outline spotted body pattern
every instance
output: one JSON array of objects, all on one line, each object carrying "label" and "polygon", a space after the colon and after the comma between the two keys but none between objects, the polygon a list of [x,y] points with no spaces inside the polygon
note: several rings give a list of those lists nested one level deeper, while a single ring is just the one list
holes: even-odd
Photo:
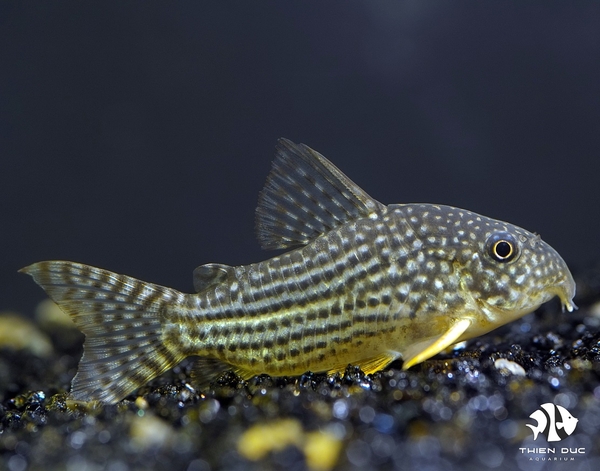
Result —
[{"label": "spotted body pattern", "polygon": [[536,309],[557,294],[569,311],[573,309],[574,281],[562,258],[538,236],[516,226],[453,207],[428,204],[401,204],[385,206],[370,197],[321,155],[309,148],[281,139],[271,173],[257,207],[257,233],[263,248],[296,248],[268,260],[246,266],[202,265],[194,271],[195,294],[187,294],[86,265],[62,261],[39,262],[25,269],[72,318],[86,336],[84,352],[71,392],[73,399],[115,402],[192,354],[199,356],[195,372],[199,387],[205,387],[225,370],[232,369],[245,379],[264,372],[276,376],[343,371],[348,364],[357,364],[369,374],[402,357],[404,369],[427,359],[452,344],[482,334]]}]

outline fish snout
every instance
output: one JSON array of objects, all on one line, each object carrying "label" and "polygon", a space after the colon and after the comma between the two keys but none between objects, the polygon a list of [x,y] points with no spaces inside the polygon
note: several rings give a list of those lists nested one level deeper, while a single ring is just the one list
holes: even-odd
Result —
[{"label": "fish snout", "polygon": [[542,268],[542,272],[546,278],[546,289],[549,294],[558,296],[561,302],[563,309],[571,312],[578,308],[573,301],[576,293],[576,285],[572,275],[566,263],[560,255],[548,244],[543,244],[545,259],[547,264],[543,264]]},{"label": "fish snout", "polygon": [[564,275],[562,279],[556,286],[554,291],[556,295],[558,295],[562,305],[563,311],[566,310],[569,312],[573,312],[574,310],[578,309],[577,305],[573,302],[576,292],[576,286],[573,278],[565,263],[564,263]]}]

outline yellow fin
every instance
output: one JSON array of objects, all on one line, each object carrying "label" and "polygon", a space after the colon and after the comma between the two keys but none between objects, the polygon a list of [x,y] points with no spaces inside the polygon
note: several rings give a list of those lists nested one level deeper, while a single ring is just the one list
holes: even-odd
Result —
[{"label": "yellow fin", "polygon": [[397,355],[390,352],[386,352],[375,357],[358,363],[362,371],[366,374],[371,374],[376,372],[384,368],[397,358]]},{"label": "yellow fin", "polygon": [[470,319],[461,319],[452,325],[449,330],[436,339],[429,345],[411,357],[407,357],[402,368],[405,370],[417,364],[422,362],[435,355],[446,348],[455,343],[471,324]]},{"label": "yellow fin", "polygon": [[[372,374],[384,368],[399,357],[395,352],[385,352],[377,356],[351,363],[360,367],[364,374]],[[347,365],[343,365],[332,369],[327,372],[327,374],[343,373],[346,369]]]},{"label": "yellow fin", "polygon": [[239,376],[245,381],[247,381],[258,374],[259,373],[253,372],[242,367],[233,367],[233,372]]}]

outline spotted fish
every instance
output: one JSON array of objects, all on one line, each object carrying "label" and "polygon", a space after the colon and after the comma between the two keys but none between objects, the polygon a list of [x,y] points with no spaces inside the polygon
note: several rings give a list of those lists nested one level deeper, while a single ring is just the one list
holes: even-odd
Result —
[{"label": "spotted fish", "polygon": [[266,261],[237,267],[213,263],[198,267],[194,273],[195,294],[189,294],[91,266],[65,261],[45,261],[23,268],[72,319],[85,336],[84,353],[72,383],[71,397],[76,400],[97,400],[113,404],[189,356],[198,356],[194,372],[201,388],[229,369],[246,379],[263,372],[273,376],[299,375],[307,371],[333,373],[342,371],[350,364],[359,365],[367,375],[383,368],[396,359],[402,359],[404,370],[429,358],[453,344],[480,335],[520,317],[557,295],[568,311],[574,310],[575,283],[562,257],[538,236],[514,225],[453,207],[433,204],[382,204],[369,196],[323,156],[307,146],[280,139],[267,183],[259,196],[256,218],[257,236],[264,249],[291,249]]}]

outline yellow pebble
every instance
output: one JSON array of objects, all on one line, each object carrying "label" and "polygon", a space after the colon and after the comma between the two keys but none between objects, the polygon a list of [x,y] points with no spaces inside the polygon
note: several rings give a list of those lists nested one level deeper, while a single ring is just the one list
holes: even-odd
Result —
[{"label": "yellow pebble", "polygon": [[62,311],[56,303],[49,299],[47,299],[40,302],[35,309],[35,315],[37,323],[43,328],[49,330],[55,330],[58,328],[65,328],[72,329],[77,328],[69,315]]},{"label": "yellow pebble", "polygon": [[572,368],[580,370],[589,370],[593,368],[593,366],[592,362],[586,359],[578,358],[576,358],[568,362]]},{"label": "yellow pebble", "polygon": [[135,404],[137,408],[141,410],[147,410],[149,406],[148,401],[147,403],[146,399],[141,396],[138,396],[135,401]]},{"label": "yellow pebble", "polygon": [[341,441],[331,433],[325,432],[317,431],[315,432],[307,433],[304,448],[303,448],[307,464],[312,471],[329,471],[336,465],[342,445]]},{"label": "yellow pebble", "polygon": [[134,417],[131,424],[130,431],[130,436],[133,444],[137,449],[144,450],[154,447],[161,448],[169,445],[174,438],[174,429],[167,423],[161,419],[151,414],[146,414],[141,417]]},{"label": "yellow pebble", "polygon": [[238,442],[238,452],[247,459],[254,461],[260,460],[267,456],[269,452],[279,451],[290,445],[294,446],[303,451],[309,468],[313,471],[329,471],[336,465],[343,443],[331,433],[318,431],[308,433],[304,433],[301,423],[295,419],[281,419],[276,421],[254,425],[242,434]]},{"label": "yellow pebble", "polygon": [[2,313],[0,316],[0,347],[5,347],[17,350],[26,349],[37,355],[42,357],[51,353],[53,348],[49,337],[39,330],[37,326],[24,317],[17,314],[9,313]]},{"label": "yellow pebble", "polygon": [[242,434],[238,443],[238,451],[241,455],[250,460],[255,461],[259,460],[266,456],[269,452],[281,450],[290,445],[301,446],[303,439],[303,431],[300,422],[294,419],[283,419],[272,422],[254,425]]}]

